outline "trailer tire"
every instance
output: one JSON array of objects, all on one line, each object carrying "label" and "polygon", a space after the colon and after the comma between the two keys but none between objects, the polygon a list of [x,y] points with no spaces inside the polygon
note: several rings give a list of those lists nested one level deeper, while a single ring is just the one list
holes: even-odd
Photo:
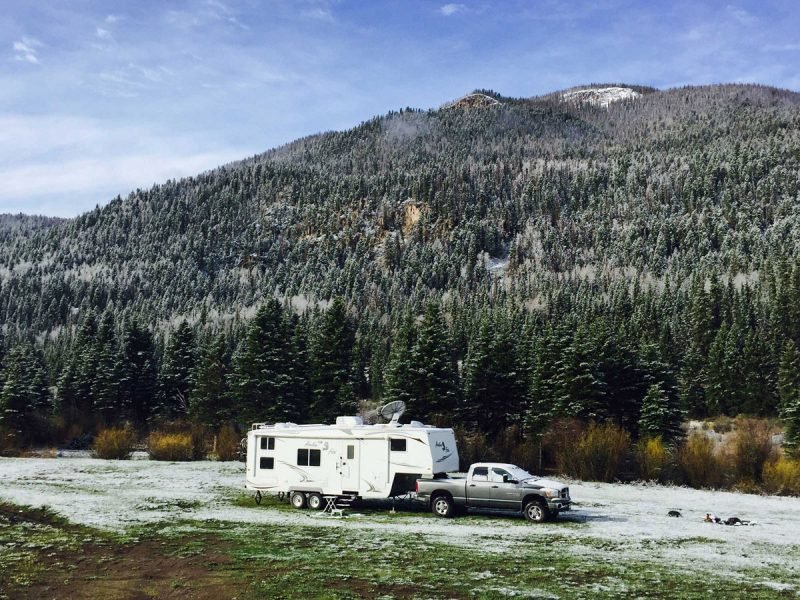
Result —
[{"label": "trailer tire", "polygon": [[544,522],[548,520],[550,516],[549,508],[542,502],[534,500],[527,503],[524,508],[523,514],[529,521],[536,522]]},{"label": "trailer tire", "polygon": [[254,498],[257,505],[260,505],[262,500],[262,495],[260,491],[257,491]]},{"label": "trailer tire", "polygon": [[306,496],[303,492],[295,491],[290,493],[290,502],[293,507],[297,509],[301,509],[306,508],[307,504],[306,500]]},{"label": "trailer tire", "polygon": [[323,507],[323,499],[321,495],[317,493],[310,493],[307,497],[307,504],[309,509],[314,510],[321,510]]},{"label": "trailer tire", "polygon": [[455,505],[451,497],[445,494],[439,494],[441,495],[434,496],[431,501],[431,510],[436,516],[444,518],[449,518],[453,516],[455,512]]}]

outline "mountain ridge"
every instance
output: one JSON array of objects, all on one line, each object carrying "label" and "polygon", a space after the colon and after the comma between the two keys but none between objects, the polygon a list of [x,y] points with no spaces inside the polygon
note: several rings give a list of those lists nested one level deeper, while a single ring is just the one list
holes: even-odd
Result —
[{"label": "mountain ridge", "polygon": [[[553,176],[583,177],[581,171],[594,168],[606,191],[623,183],[611,180],[629,152],[639,152],[645,144],[658,145],[654,158],[666,167],[678,156],[688,165],[687,146],[720,134],[732,140],[770,135],[797,117],[794,110],[800,103],[800,94],[768,87],[732,84],[645,92],[633,104],[616,103],[600,112],[593,106],[560,101],[558,92],[530,99],[505,99],[492,111],[403,110],[376,117],[348,130],[313,135],[198,175],[141,190],[30,237],[16,256],[28,256],[38,244],[54,264],[75,264],[60,277],[81,279],[88,270],[103,276],[120,266],[154,265],[132,241],[164,247],[182,241],[172,253],[175,262],[184,263],[179,279],[200,278],[203,288],[242,269],[255,269],[247,276],[262,281],[277,278],[269,287],[289,296],[315,287],[298,271],[309,256],[324,256],[339,268],[356,252],[364,252],[385,266],[385,257],[402,254],[414,244],[415,261],[429,254],[423,249],[437,240],[456,255],[464,252],[471,272],[480,252],[501,259],[535,243],[525,231],[541,218],[530,219],[544,210],[551,224],[557,224],[562,213],[581,209],[566,192],[530,203],[531,184],[560,187]],[[431,208],[412,230],[401,232],[402,203],[410,198]],[[92,234],[101,224],[113,224],[117,246],[100,237],[100,247],[91,248]],[[433,276],[431,289],[441,291],[461,280],[457,272]],[[3,282],[16,281],[14,260],[6,251],[0,259]],[[353,294],[330,280],[311,295]],[[500,200],[483,197],[476,185],[488,177],[496,178],[486,188]],[[192,312],[200,298],[194,291],[179,312]],[[80,256],[72,256],[59,236],[82,248]],[[471,180],[466,186],[453,178],[458,171]],[[139,276],[125,275],[126,284],[114,283],[126,289]],[[83,291],[70,300],[72,306],[80,306]],[[160,276],[158,285],[170,289],[167,276]],[[446,182],[449,190],[436,191],[438,180]],[[572,258],[555,270],[577,266]],[[762,132],[759,119],[772,119]],[[743,118],[746,112],[759,116],[755,121]],[[672,159],[659,158],[667,151],[675,153]],[[15,303],[6,295],[0,304]],[[226,217],[215,224],[215,213]],[[477,231],[479,242],[469,242]]]}]

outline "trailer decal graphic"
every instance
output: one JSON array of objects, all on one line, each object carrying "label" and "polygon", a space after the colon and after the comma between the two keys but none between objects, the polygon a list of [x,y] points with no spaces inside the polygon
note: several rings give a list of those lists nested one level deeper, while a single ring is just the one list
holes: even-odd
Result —
[{"label": "trailer decal graphic", "polygon": [[294,471],[300,474],[301,479],[300,482],[313,481],[310,477],[306,472],[299,468],[291,464],[280,460],[276,461],[288,467]]}]

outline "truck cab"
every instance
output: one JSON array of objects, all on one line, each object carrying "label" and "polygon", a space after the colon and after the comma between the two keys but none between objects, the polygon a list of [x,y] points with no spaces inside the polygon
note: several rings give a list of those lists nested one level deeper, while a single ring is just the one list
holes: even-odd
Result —
[{"label": "truck cab", "polygon": [[568,487],[563,483],[537,477],[515,465],[504,463],[474,463],[470,468],[466,478],[419,479],[417,483],[417,492],[418,498],[429,503],[431,510],[439,516],[446,517],[452,516],[460,509],[468,508],[502,510],[521,512],[531,521],[542,521],[554,518],[562,511],[569,510],[572,504]]}]

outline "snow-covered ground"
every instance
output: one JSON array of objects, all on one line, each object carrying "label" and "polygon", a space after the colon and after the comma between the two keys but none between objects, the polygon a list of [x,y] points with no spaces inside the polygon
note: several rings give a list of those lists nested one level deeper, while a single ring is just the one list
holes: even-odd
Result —
[{"label": "snow-covered ground", "polygon": [[[244,493],[243,464],[211,462],[171,463],[145,460],[107,461],[88,458],[0,459],[0,500],[35,506],[46,505],[75,522],[119,531],[134,525],[180,519],[279,524],[286,526],[341,527],[376,530],[418,536],[430,541],[480,548],[484,552],[506,552],[518,544],[534,543],[543,536],[558,536],[568,542],[572,553],[598,560],[653,560],[695,572],[707,570],[734,576],[743,568],[789,568],[800,555],[800,498],[749,495],[642,484],[569,483],[576,509],[547,524],[529,524],[519,517],[485,515],[449,520],[410,515],[399,518],[377,511],[341,519],[325,519],[320,513],[238,505],[232,500]],[[707,511],[722,517],[735,516],[758,523],[751,526],[728,526],[705,523],[702,519]],[[764,584],[794,587],[795,583],[765,580]],[[681,518],[667,517],[669,510],[681,511]]]}]

